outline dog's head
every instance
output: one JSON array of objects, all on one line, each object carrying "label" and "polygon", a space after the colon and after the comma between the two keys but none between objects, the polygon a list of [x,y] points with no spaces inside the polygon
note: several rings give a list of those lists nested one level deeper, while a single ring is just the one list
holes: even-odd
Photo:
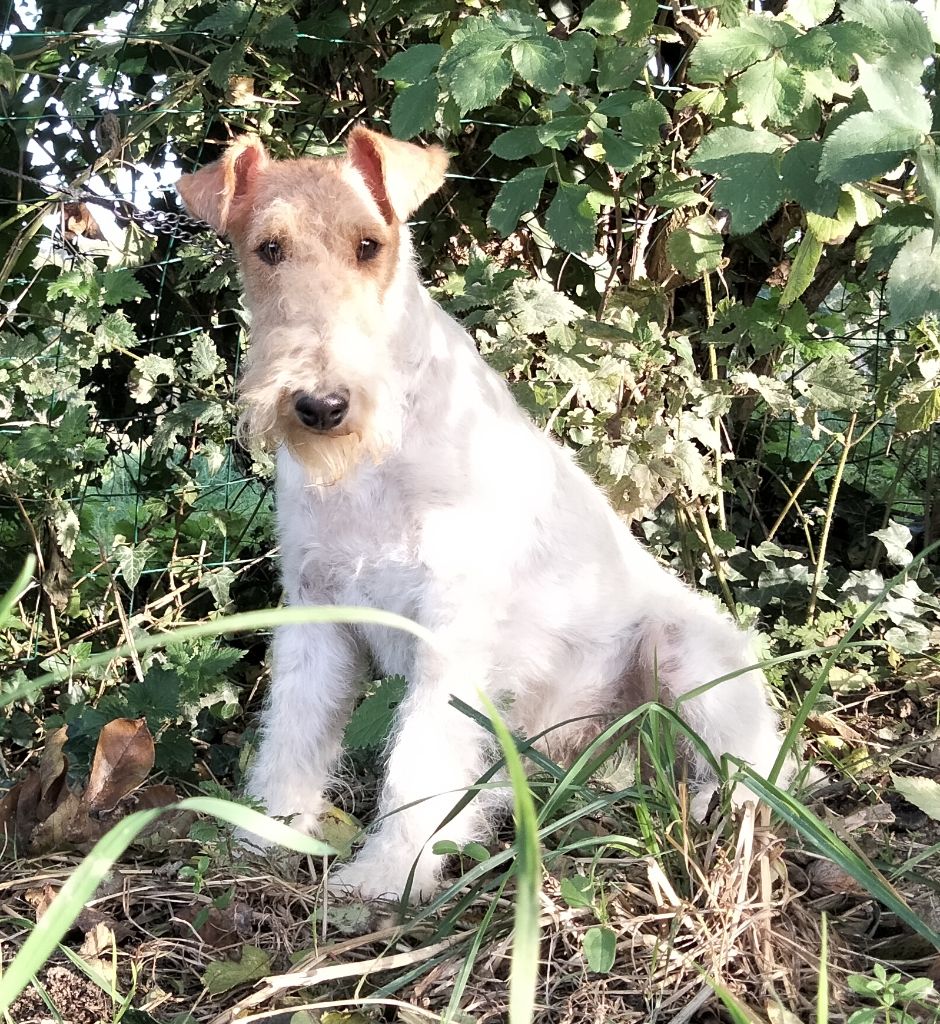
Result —
[{"label": "dog's head", "polygon": [[180,180],[178,189],[189,212],[232,240],[238,259],[252,321],[250,350],[240,385],[243,432],[273,447],[285,442],[318,482],[336,481],[364,456],[379,460],[400,441],[403,389],[401,353],[394,342],[407,330],[404,319],[414,279],[405,219],[443,183],[448,157],[439,146],[424,148],[385,137],[360,126],[350,132],[347,156],[273,161],[256,137],[244,137],[231,145],[220,160]]}]

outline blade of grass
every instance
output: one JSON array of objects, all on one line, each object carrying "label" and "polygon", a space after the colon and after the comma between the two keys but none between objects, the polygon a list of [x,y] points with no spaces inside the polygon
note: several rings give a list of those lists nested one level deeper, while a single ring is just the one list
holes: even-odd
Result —
[{"label": "blade of grass", "polygon": [[940,949],[940,932],[935,931],[928,923],[920,919],[878,869],[859,852],[851,848],[796,799],[755,773],[744,763],[732,759],[738,765],[742,777],[751,791],[774,810],[778,815],[801,835],[815,851],[835,863],[914,930]]},{"label": "blade of grass", "polygon": [[51,671],[27,681],[0,696],[0,708],[17,701],[29,698],[47,684],[60,682],[75,672],[107,664],[116,659],[202,637],[266,629],[293,624],[347,623],[380,625],[405,631],[433,646],[434,642],[433,634],[424,627],[403,616],[377,609],[353,606],[306,606],[266,609],[236,614],[173,629],[164,633],[150,634],[135,638],[133,646],[125,644],[105,652],[76,659],[67,673],[61,669]]},{"label": "blade of grass", "polygon": [[36,556],[31,554],[26,559],[24,565],[10,589],[0,599],[0,627],[5,626],[9,619],[13,608],[19,600],[31,581],[36,567]]},{"label": "blade of grass", "polygon": [[541,882],[541,861],[539,848],[538,825],[534,802],[523,765],[512,734],[499,716],[495,706],[482,694],[481,701],[490,718],[504,756],[513,792],[516,839],[515,873],[517,882],[515,897],[514,930],[509,981],[509,1024],[530,1024],[533,1019],[539,960],[539,894]]},{"label": "blade of grass", "polygon": [[820,951],[816,1013],[816,1024],[828,1024],[829,1014],[828,949],[828,917],[824,911],[821,918]]},{"label": "blade of grass", "polygon": [[327,844],[308,838],[290,827],[241,805],[213,797],[192,797],[165,807],[139,811],[127,816],[104,836],[71,874],[0,979],[0,1012],[6,1010],[44,964],[108,872],[138,834],[162,815],[175,810],[187,810],[209,814],[277,842],[299,852],[322,856],[335,852]]}]

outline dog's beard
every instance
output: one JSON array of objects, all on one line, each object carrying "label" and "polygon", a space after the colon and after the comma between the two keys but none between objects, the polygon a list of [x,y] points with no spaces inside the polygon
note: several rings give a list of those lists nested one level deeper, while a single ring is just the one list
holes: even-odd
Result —
[{"label": "dog's beard", "polygon": [[315,485],[337,484],[362,463],[378,464],[398,447],[399,432],[390,422],[384,430],[378,429],[380,418],[364,395],[353,395],[356,412],[338,432],[322,433],[309,429],[300,423],[293,408],[292,392],[282,392],[274,402],[264,400],[264,394],[242,389],[243,410],[238,423],[238,437],[248,449],[260,447],[274,453],[283,444],[304,468],[311,483]]}]

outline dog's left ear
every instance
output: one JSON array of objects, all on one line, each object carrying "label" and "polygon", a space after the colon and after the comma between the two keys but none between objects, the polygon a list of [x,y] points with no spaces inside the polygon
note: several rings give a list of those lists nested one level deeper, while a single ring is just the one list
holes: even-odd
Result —
[{"label": "dog's left ear", "polygon": [[387,222],[404,221],[433,193],[439,189],[443,183],[449,159],[444,149],[437,144],[424,148],[376,133],[362,126],[355,126],[348,137],[348,154],[351,163],[364,180]]},{"label": "dog's left ear", "polygon": [[247,197],[257,176],[268,163],[269,159],[261,141],[255,136],[245,135],[231,144],[220,159],[192,174],[183,175],[176,185],[187,209],[192,216],[209,224],[219,234],[225,234],[241,200]]}]

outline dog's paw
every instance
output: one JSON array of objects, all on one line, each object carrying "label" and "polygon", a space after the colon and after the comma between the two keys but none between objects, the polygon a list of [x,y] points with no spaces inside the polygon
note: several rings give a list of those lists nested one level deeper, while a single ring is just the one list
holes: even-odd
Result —
[{"label": "dog's paw", "polygon": [[437,866],[431,858],[420,858],[412,876],[413,859],[381,858],[369,855],[365,852],[352,861],[330,869],[327,883],[329,891],[336,896],[347,898],[356,898],[366,901],[400,902],[406,893],[409,903],[426,902],[439,888],[439,877]]}]

